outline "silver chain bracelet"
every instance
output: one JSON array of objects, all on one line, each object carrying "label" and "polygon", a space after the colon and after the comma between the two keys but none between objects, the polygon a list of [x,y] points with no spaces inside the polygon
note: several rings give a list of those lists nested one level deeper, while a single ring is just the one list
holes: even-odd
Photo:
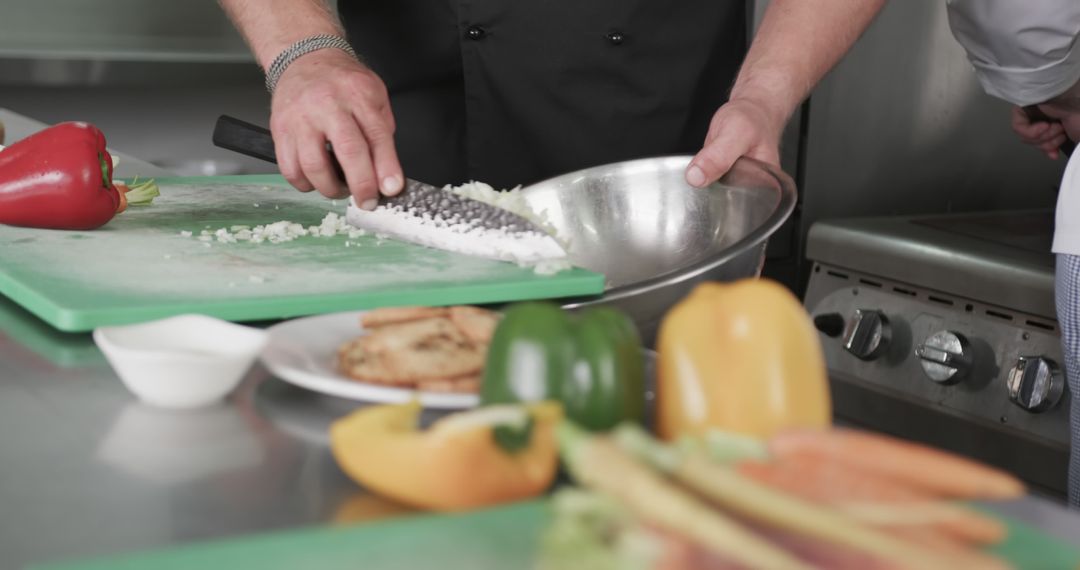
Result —
[{"label": "silver chain bracelet", "polygon": [[280,77],[287,67],[299,57],[317,50],[332,48],[344,51],[354,58],[358,58],[350,44],[342,37],[329,34],[321,34],[302,39],[294,43],[280,53],[272,62],[266,70],[266,88],[272,94]]}]

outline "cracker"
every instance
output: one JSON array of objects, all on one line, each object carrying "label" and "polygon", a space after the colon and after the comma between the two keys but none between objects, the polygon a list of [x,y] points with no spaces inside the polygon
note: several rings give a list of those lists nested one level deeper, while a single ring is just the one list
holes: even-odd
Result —
[{"label": "cracker", "polygon": [[462,333],[473,342],[484,345],[490,344],[494,332],[499,322],[499,316],[497,312],[470,306],[454,306],[449,309],[449,318]]},{"label": "cracker", "polygon": [[446,317],[436,317],[384,325],[374,329],[366,336],[366,348],[371,351],[380,352],[388,352],[408,350],[423,345],[425,341],[434,338],[445,338],[457,343],[467,343],[471,341]]},{"label": "cracker", "polygon": [[407,306],[409,307],[391,307],[379,308],[368,311],[361,315],[360,322],[364,328],[374,328],[396,323],[400,323],[436,317],[446,317],[450,310],[444,307]]},{"label": "cracker", "polygon": [[414,384],[420,381],[459,377],[479,373],[483,367],[487,348],[473,343],[446,318],[433,318],[377,327],[368,334],[349,341],[339,351],[339,362],[342,373],[356,380],[401,386]]}]

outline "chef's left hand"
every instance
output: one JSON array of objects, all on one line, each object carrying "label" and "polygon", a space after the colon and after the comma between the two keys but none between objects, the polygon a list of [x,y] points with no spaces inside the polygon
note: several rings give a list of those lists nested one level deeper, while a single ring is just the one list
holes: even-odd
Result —
[{"label": "chef's left hand", "polygon": [[686,171],[686,181],[692,186],[703,187],[724,175],[739,157],[746,156],[774,165],[779,166],[779,144],[786,118],[783,114],[771,109],[763,102],[749,99],[733,99],[719,108],[712,118],[703,149],[693,158]]}]

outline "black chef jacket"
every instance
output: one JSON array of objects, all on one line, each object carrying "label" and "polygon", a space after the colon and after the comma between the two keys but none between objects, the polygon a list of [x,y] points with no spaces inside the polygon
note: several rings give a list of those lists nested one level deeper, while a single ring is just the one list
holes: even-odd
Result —
[{"label": "black chef jacket", "polygon": [[406,176],[439,185],[477,180],[504,189],[594,165],[647,156],[696,153],[701,147],[713,112],[724,102],[747,47],[747,9],[745,0],[339,0],[339,11],[350,41],[365,62],[387,83],[397,127],[396,143]]}]

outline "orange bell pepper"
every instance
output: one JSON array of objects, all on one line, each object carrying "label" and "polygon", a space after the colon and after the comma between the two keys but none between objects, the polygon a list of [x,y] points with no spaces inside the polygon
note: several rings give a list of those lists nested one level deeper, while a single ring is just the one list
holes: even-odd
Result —
[{"label": "orange bell pepper", "polygon": [[523,499],[541,494],[551,485],[557,472],[558,456],[555,427],[564,415],[558,402],[542,402],[533,404],[489,406],[444,417],[425,430],[420,430],[418,424],[420,405],[414,402],[408,404],[375,406],[361,409],[332,424],[330,431],[332,453],[342,469],[355,481],[373,491],[412,506],[441,511],[459,511]]},{"label": "orange bell pepper", "polygon": [[781,429],[796,427],[827,427],[831,421],[831,407],[825,363],[818,334],[810,318],[796,297],[779,283],[763,279],[748,279],[730,283],[703,283],[665,315],[658,337],[657,426],[660,437],[670,440],[683,435],[702,436],[714,428],[766,439]]}]

